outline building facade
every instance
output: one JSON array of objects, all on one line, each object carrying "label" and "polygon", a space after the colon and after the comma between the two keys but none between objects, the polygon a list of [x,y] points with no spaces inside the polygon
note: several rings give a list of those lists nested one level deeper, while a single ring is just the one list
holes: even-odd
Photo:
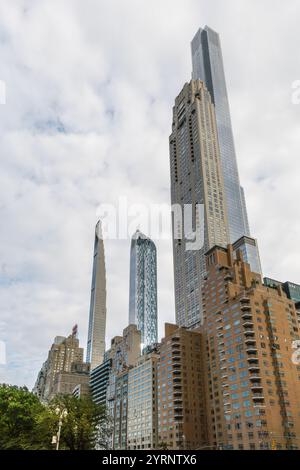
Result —
[{"label": "building facade", "polygon": [[191,449],[205,449],[208,445],[206,416],[204,379],[202,355],[202,344],[203,338],[200,332],[188,330],[175,325],[165,324],[165,336],[160,346],[160,355],[157,368],[158,402],[158,447],[166,447],[170,450]]},{"label": "building facade", "polygon": [[224,180],[225,196],[228,214],[229,237],[232,244],[242,236],[250,234],[244,192],[240,185],[234,142],[225,75],[220,40],[218,34],[206,25],[204,29],[200,28],[194,37],[191,44],[192,60],[192,78],[202,80],[205,84],[210,94],[213,103],[215,107],[216,121],[220,151],[220,156],[223,176]]},{"label": "building facade", "polygon": [[33,392],[37,393],[39,397],[42,401],[47,401],[55,395],[57,388],[57,375],[61,373],[67,373],[72,374],[75,366],[78,367],[83,367],[84,364],[83,359],[83,349],[79,345],[79,341],[76,335],[78,332],[73,330],[72,334],[67,337],[57,336],[54,341],[48,354],[47,360],[43,365],[42,369],[39,373],[37,381],[33,390]]},{"label": "building facade", "polygon": [[116,377],[115,394],[114,407],[113,444],[113,448],[116,450],[127,449],[127,424],[128,402],[128,370],[123,371]]},{"label": "building facade", "polygon": [[[124,442],[124,429],[127,418],[127,414],[124,414],[125,407],[120,404],[120,383],[127,379],[126,374],[129,368],[135,364],[141,354],[141,332],[138,330],[136,325],[130,325],[123,330],[123,335],[114,337],[111,341],[111,348],[105,353],[106,357],[110,362],[110,367],[106,390],[106,403],[107,409],[112,421],[118,427],[118,431],[113,430],[110,440],[111,444],[111,448],[123,446]],[[124,380],[119,378],[125,376]],[[119,411],[122,407],[122,413]]]},{"label": "building facade", "polygon": [[157,342],[157,260],[156,247],[153,241],[137,230],[132,238],[130,256],[130,275],[129,298],[129,324],[135,324],[141,332],[142,343],[144,347],[151,345]]},{"label": "building facade", "polygon": [[105,260],[104,245],[102,237],[101,222],[97,222],[95,233],[92,280],[89,319],[86,361],[91,364],[91,370],[92,370],[103,362],[105,350],[106,315],[106,277]]},{"label": "building facade", "polygon": [[234,256],[233,246],[227,248],[215,247],[207,253],[207,277],[203,290],[205,346],[202,353],[205,359],[206,392],[209,441],[215,449],[299,449],[300,423],[300,366],[292,362],[293,341],[299,340],[299,327],[294,303],[288,298],[280,286],[276,289],[263,286],[260,274],[251,272],[249,264]]},{"label": "building facade", "polygon": [[127,423],[127,448],[131,450],[156,449],[158,444],[157,439],[157,370],[158,354],[154,352],[142,356],[138,361],[135,366],[129,369],[128,374],[128,400]]},{"label": "building facade", "polygon": [[[200,80],[192,80],[189,84],[185,84],[181,92],[176,99],[173,114],[172,134],[169,139],[171,182],[171,203],[182,208],[184,227],[191,226],[194,233],[201,225],[203,237],[201,248],[189,249],[185,237],[176,237],[176,222],[173,218],[173,246],[176,322],[179,326],[186,326],[190,328],[198,327],[202,321],[202,308],[201,287],[203,278],[206,272],[205,254],[208,249],[216,244],[226,246],[228,242],[227,215],[223,179],[221,166],[214,106],[207,88]],[[184,209],[188,204],[192,209],[191,217],[186,216]],[[200,214],[197,210],[201,206],[204,212]]]},{"label": "building facade", "polygon": [[109,379],[111,368],[111,361],[112,360],[108,359],[103,361],[103,363],[92,370],[90,374],[90,384],[91,394],[93,401],[97,404],[106,404],[107,394],[107,390]]},{"label": "building facade", "polygon": [[258,247],[257,240],[247,236],[243,236],[232,245],[233,247],[234,255],[237,256],[239,251],[244,261],[250,264],[250,268],[252,272],[258,273],[262,275],[262,271],[260,257]]},{"label": "building facade", "polygon": [[90,379],[89,375],[90,371],[90,365],[86,363],[79,363],[73,362],[71,365],[71,370],[58,372],[55,376],[52,387],[51,393],[49,399],[57,395],[72,395],[75,388],[82,386],[83,391],[84,387],[89,385],[89,381]]}]

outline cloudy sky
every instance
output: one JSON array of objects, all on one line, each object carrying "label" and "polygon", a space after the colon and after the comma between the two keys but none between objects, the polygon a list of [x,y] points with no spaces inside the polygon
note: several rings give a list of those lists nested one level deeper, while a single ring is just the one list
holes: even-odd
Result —
[{"label": "cloudy sky", "polygon": [[[145,204],[169,202],[169,169],[168,140],[174,98],[191,75],[190,42],[198,27],[207,24],[220,33],[222,45],[241,181],[245,189],[252,235],[258,237],[264,273],[279,279],[300,282],[299,232],[300,106],[292,103],[292,83],[300,78],[299,48],[300,44],[300,3],[296,0],[285,2],[274,0],[151,0],[2,0],[0,6],[0,79],[6,83],[6,104],[0,104],[1,168],[0,173],[0,338],[7,346],[7,365],[0,365],[0,381],[31,387],[54,337],[68,334],[73,324],[78,322],[81,343],[85,347],[88,316],[94,230],[99,204],[116,203],[121,195],[130,203],[136,202]],[[106,255],[108,296],[107,343],[127,325],[128,311],[129,240],[106,241]],[[159,317],[161,336],[163,321],[174,321],[173,279],[171,241],[159,241],[158,246]]]}]

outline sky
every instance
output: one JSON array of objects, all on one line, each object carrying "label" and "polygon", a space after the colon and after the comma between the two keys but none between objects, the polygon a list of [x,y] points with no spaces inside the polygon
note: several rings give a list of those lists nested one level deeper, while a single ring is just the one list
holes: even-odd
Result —
[{"label": "sky", "polygon": [[[168,139],[170,133],[174,99],[191,76],[190,42],[198,28],[206,24],[220,33],[241,183],[245,189],[251,232],[258,240],[264,274],[284,281],[288,280],[300,283],[299,211],[300,134],[299,130],[300,104],[293,103],[293,83],[300,78],[300,3],[296,0],[285,2],[274,0],[163,0],[84,0],[3,0],[0,4],[0,78],[6,85],[6,104],[0,104],[0,220],[0,343],[6,345],[6,364],[0,364],[0,382],[32,386],[55,336],[69,334],[73,325],[78,322],[80,343],[85,347],[89,308],[94,229],[101,204],[117,204],[119,196],[126,198],[129,204],[161,204],[170,202],[170,185]],[[107,347],[113,336],[120,335],[128,323],[129,239],[105,241],[107,280]],[[158,240],[158,280],[159,338],[163,335],[164,321],[175,322],[171,240]]]}]

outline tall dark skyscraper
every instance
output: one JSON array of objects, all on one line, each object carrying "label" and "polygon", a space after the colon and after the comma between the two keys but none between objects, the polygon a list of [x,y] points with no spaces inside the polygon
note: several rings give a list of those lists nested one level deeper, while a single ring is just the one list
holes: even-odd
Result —
[{"label": "tall dark skyscraper", "polygon": [[200,28],[193,39],[191,44],[192,56],[192,78],[202,80],[205,84],[211,96],[215,108],[221,163],[223,174],[226,204],[227,205],[228,223],[230,243],[233,243],[241,237],[245,235],[250,235],[244,192],[240,185],[234,142],[226,84],[220,40],[218,34],[206,25],[204,29]]},{"label": "tall dark skyscraper", "polygon": [[101,222],[98,220],[95,231],[94,251],[91,294],[89,320],[87,349],[87,362],[91,364],[91,370],[93,369],[102,363],[105,350],[106,313],[106,277],[105,262],[104,245],[102,237]]},{"label": "tall dark skyscraper", "polygon": [[135,324],[141,332],[141,337],[142,345],[145,347],[157,342],[157,260],[156,247],[153,241],[137,230],[133,236],[131,241],[130,262],[130,275],[129,298],[129,324]]}]

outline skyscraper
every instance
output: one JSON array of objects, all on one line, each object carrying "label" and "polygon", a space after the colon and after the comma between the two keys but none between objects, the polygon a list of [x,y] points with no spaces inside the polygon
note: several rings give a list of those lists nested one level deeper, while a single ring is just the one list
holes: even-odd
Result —
[{"label": "skyscraper", "polygon": [[215,107],[216,119],[220,151],[221,162],[223,174],[226,202],[228,214],[228,222],[230,243],[233,243],[242,236],[250,234],[243,188],[240,185],[231,121],[221,47],[219,35],[209,27],[205,26],[204,30],[200,28],[193,39],[191,44],[193,69],[191,78],[203,80],[211,96],[212,101]]},{"label": "skyscraper", "polygon": [[[222,172],[221,168],[214,107],[209,93],[203,82],[199,80],[192,80],[189,84],[185,84],[181,92],[176,99],[173,114],[172,134],[169,139],[171,179],[171,202],[182,207],[188,204],[192,206],[193,220],[193,230],[195,231],[195,223],[197,219],[196,204],[204,204],[204,243],[201,249],[188,251],[185,239],[177,239],[173,236],[173,248],[175,291],[176,323],[180,326],[186,326],[192,328],[199,326],[202,320],[202,302],[201,285],[206,272],[205,254],[208,249],[215,245],[227,246],[228,240],[227,217]],[[183,226],[186,218],[183,210]],[[175,231],[173,220],[173,235]]]},{"label": "skyscraper", "polygon": [[[81,383],[82,376],[79,377],[78,371],[83,369],[88,370],[87,365],[83,361],[84,350],[80,347],[77,335],[77,328],[73,328],[72,334],[67,337],[60,336],[56,336],[50,350],[49,349],[48,357],[38,375],[38,377],[34,387],[33,392],[38,395],[41,401],[46,401],[50,399],[59,392],[63,392],[57,386],[57,382],[59,374],[66,373],[68,385],[73,383],[74,386]],[[64,393],[71,393],[73,390],[68,387],[64,391]]]},{"label": "skyscraper", "polygon": [[144,347],[148,346],[157,342],[157,262],[156,247],[153,241],[137,230],[133,236],[131,241],[130,264],[129,308],[129,324],[135,324],[141,332],[141,340]]},{"label": "skyscraper", "polygon": [[95,231],[93,266],[90,307],[87,348],[87,362],[91,364],[91,370],[93,369],[102,363],[105,350],[106,313],[106,277],[105,262],[104,245],[102,237],[101,222],[98,220]]}]

